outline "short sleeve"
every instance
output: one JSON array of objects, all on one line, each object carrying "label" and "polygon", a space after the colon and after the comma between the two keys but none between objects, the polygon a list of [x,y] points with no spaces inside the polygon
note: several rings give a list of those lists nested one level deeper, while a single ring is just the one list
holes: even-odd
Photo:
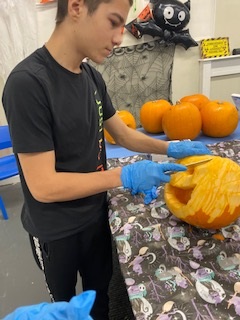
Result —
[{"label": "short sleeve", "polygon": [[52,150],[54,149],[52,134],[52,119],[47,95],[44,86],[36,76],[25,71],[18,71],[12,73],[9,77],[4,89],[2,102],[6,115],[10,130],[14,153],[42,152]]}]

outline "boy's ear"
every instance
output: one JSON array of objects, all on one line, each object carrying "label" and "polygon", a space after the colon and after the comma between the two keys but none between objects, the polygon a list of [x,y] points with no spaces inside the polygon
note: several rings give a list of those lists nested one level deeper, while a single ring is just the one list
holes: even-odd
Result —
[{"label": "boy's ear", "polygon": [[78,17],[81,13],[84,7],[85,7],[84,0],[68,0],[68,10],[69,14],[73,17]]}]

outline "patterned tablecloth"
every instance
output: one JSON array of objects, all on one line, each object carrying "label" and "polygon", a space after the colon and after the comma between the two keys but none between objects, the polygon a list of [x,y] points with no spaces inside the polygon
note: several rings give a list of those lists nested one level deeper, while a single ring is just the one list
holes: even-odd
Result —
[{"label": "patterned tablecloth", "polygon": [[[121,270],[125,281],[133,312],[137,320],[227,320],[240,319],[240,219],[230,226],[217,230],[208,230],[195,228],[177,219],[170,213],[163,200],[163,187],[160,187],[158,199],[150,205],[144,205],[141,195],[132,197],[129,192],[118,187],[110,192],[110,204],[109,219],[113,236],[116,243]],[[217,143],[209,146],[213,153],[220,156],[230,158],[240,164],[240,140]],[[138,155],[132,157],[108,160],[109,168],[141,160],[147,156]]]}]

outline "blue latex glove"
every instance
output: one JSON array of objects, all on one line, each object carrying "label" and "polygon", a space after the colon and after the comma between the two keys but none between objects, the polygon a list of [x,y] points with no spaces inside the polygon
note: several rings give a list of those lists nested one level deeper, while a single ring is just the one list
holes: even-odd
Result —
[{"label": "blue latex glove", "polygon": [[145,196],[144,203],[146,204],[150,203],[153,199],[157,198],[157,192],[156,188],[163,182],[170,182],[170,175],[164,173],[167,171],[185,171],[186,167],[182,165],[178,164],[170,163],[156,163],[152,161],[147,160],[143,160],[132,164],[127,165],[122,168],[121,174],[121,178],[124,188],[130,189],[132,196],[142,192]]},{"label": "blue latex glove", "polygon": [[26,306],[18,308],[12,313],[6,316],[3,320],[65,320],[92,320],[92,317],[90,317],[90,312],[92,308],[95,298],[96,292],[92,290],[87,291],[79,295],[74,297],[68,302],[42,303],[30,306]]},{"label": "blue latex glove", "polygon": [[153,187],[151,188],[153,189],[147,190],[144,192],[145,196],[144,199],[144,203],[147,204],[151,203],[152,200],[157,199],[158,195],[157,191],[157,187],[155,186]]},{"label": "blue latex glove", "polygon": [[211,154],[211,152],[202,142],[196,141],[182,141],[178,142],[170,142],[167,151],[167,155],[174,158],[178,159],[193,155],[200,155]]}]

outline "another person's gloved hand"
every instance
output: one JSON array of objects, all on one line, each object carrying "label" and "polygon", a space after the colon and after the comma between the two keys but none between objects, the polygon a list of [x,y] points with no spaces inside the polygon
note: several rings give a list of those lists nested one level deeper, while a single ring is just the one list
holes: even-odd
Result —
[{"label": "another person's gloved hand", "polygon": [[90,312],[92,308],[95,298],[96,292],[92,290],[83,292],[79,295],[75,296],[68,302],[42,303],[30,306],[26,306],[17,308],[14,312],[6,316],[3,320],[65,320],[91,320]]},{"label": "another person's gloved hand", "polygon": [[170,142],[167,151],[167,155],[174,158],[178,159],[193,155],[200,155],[211,154],[211,152],[202,142],[196,141],[182,141],[178,142]]},{"label": "another person's gloved hand", "polygon": [[142,192],[145,196],[144,203],[147,204],[151,202],[152,200],[157,198],[157,194],[156,189],[162,182],[170,182],[170,175],[164,173],[167,171],[185,171],[186,167],[182,165],[173,163],[156,163],[152,161],[147,160],[143,160],[132,164],[127,165],[122,168],[121,177],[122,183],[124,187],[131,190],[131,194],[134,195]]}]

